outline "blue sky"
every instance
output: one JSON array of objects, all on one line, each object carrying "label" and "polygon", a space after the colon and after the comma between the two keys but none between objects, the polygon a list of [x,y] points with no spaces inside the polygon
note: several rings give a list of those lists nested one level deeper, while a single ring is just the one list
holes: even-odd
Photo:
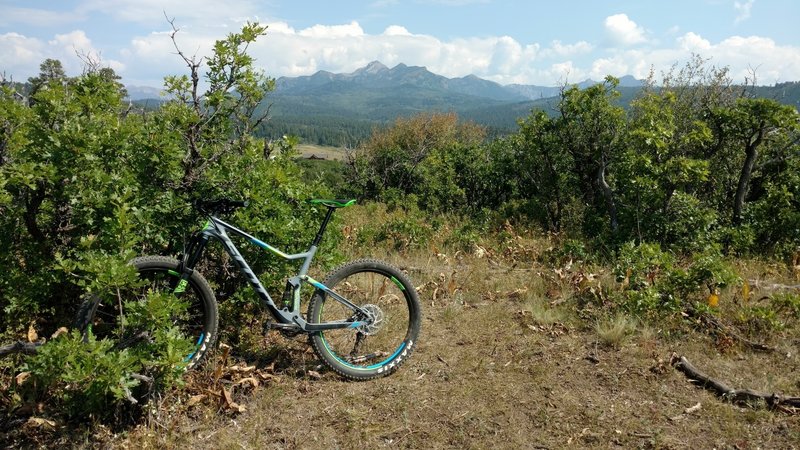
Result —
[{"label": "blue sky", "polygon": [[60,58],[71,75],[81,72],[81,60],[75,54],[90,55],[116,70],[128,84],[159,86],[164,75],[185,72],[169,38],[170,27],[163,14],[171,16],[180,30],[176,38],[184,53],[207,55],[213,42],[249,20],[269,24],[269,33],[251,49],[259,64],[271,77],[308,75],[320,70],[348,73],[376,59],[391,67],[399,63],[425,66],[432,71],[450,77],[472,74],[504,84],[516,83],[554,86],[562,83],[630,74],[643,79],[653,68],[658,73],[686,62],[694,52],[717,66],[728,66],[734,81],[741,82],[754,71],[759,84],[800,80],[800,2],[793,0],[683,0],[665,1],[628,0],[610,1],[566,0],[550,2],[515,0],[393,0],[350,1],[219,0],[0,0],[0,72],[20,80],[36,74],[43,58]]}]

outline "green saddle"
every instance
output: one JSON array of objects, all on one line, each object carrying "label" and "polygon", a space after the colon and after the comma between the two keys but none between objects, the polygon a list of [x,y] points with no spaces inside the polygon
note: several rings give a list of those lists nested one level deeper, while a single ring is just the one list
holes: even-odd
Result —
[{"label": "green saddle", "polygon": [[308,199],[307,203],[314,205],[322,205],[331,208],[341,208],[353,205],[356,203],[356,199]]}]

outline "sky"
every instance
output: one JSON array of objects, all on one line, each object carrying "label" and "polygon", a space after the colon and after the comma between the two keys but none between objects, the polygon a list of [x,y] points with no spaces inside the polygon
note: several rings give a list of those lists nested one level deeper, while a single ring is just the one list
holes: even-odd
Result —
[{"label": "sky", "polygon": [[165,75],[188,73],[170,38],[172,29],[168,17],[179,30],[174,39],[185,54],[200,57],[210,54],[214,41],[240,29],[247,20],[268,25],[268,33],[249,48],[258,65],[270,77],[310,75],[319,70],[348,73],[376,60],[392,67],[400,63],[427,67],[430,71],[449,77],[474,75],[497,82],[554,86],[591,79],[600,81],[607,75],[645,77],[652,71],[658,76],[698,55],[717,67],[728,67],[734,83],[755,76],[757,84],[766,85],[800,79],[800,0],[566,0],[545,2],[530,0],[340,0],[326,1],[278,0],[0,0],[0,74],[21,81],[37,74],[39,65],[46,58],[60,59],[69,75],[78,75],[87,56],[116,71],[127,85],[160,87]]}]

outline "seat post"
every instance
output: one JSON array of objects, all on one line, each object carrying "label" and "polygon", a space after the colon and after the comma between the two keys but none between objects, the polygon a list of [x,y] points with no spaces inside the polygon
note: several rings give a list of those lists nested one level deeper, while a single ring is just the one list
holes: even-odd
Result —
[{"label": "seat post", "polygon": [[314,246],[318,246],[322,239],[323,234],[326,228],[332,217],[333,213],[336,208],[332,206],[328,206],[328,210],[324,219],[314,240],[312,244]]}]

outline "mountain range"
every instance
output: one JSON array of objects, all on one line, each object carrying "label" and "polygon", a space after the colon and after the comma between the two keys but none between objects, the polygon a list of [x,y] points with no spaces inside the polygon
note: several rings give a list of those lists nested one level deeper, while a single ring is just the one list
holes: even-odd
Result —
[{"label": "mountain range", "polygon": [[[528,115],[533,108],[551,110],[561,88],[529,85],[503,85],[471,75],[454,78],[448,78],[431,72],[424,67],[399,64],[390,68],[378,61],[374,61],[350,73],[334,73],[321,70],[312,75],[296,77],[282,77],[276,80],[276,89],[270,96],[272,119],[265,127],[264,133],[269,136],[297,135],[312,143],[332,145],[344,145],[356,142],[368,136],[376,126],[388,123],[399,117],[426,112],[456,112],[461,119],[474,121],[486,126],[495,134],[505,134],[516,129],[518,119]],[[620,89],[624,99],[630,98],[642,87],[642,82],[629,76],[621,78]],[[594,84],[590,79],[577,84],[584,87]]]},{"label": "mountain range", "polygon": [[[528,101],[557,96],[561,87],[549,87],[517,84],[503,85],[471,75],[458,78],[448,78],[435,74],[420,66],[408,66],[401,63],[390,69],[379,61],[374,61],[351,73],[337,74],[326,71],[319,71],[311,76],[291,77],[282,77],[278,79],[276,93],[283,95],[296,95],[333,87],[337,85],[351,84],[368,89],[386,89],[404,85],[490,99],[503,102]],[[620,87],[641,87],[644,83],[631,76],[626,76],[620,79]],[[580,87],[585,87],[596,83],[590,79],[576,84]]]},{"label": "mountain range", "polygon": [[[471,75],[455,78],[448,78],[431,72],[424,67],[399,64],[390,68],[378,61],[374,61],[350,73],[336,73],[320,71],[308,76],[277,78],[275,91],[270,94],[264,108],[270,107],[271,118],[259,133],[267,137],[277,137],[288,134],[297,135],[307,142],[326,145],[352,145],[369,136],[375,127],[387,124],[398,117],[427,112],[456,112],[461,119],[473,121],[483,125],[496,134],[505,134],[516,130],[518,118],[527,116],[533,108],[553,112],[561,87],[551,87],[519,84],[503,85]],[[773,87],[757,87],[756,95],[773,98],[796,107],[800,106],[800,83],[789,82]],[[618,102],[625,107],[639,92],[644,82],[631,76],[623,76],[617,89],[621,94]],[[128,86],[129,97],[134,100],[155,97],[152,89],[141,91],[136,87]],[[586,80],[576,84],[581,88],[593,85],[596,81]]]}]

